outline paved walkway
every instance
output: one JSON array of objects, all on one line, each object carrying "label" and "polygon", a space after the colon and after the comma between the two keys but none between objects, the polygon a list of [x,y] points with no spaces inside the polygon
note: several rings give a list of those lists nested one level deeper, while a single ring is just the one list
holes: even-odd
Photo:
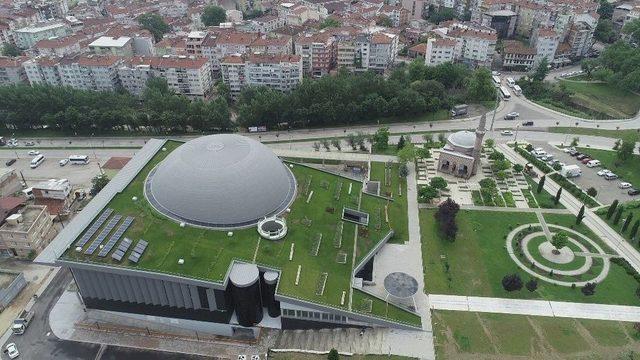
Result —
[{"label": "paved walkway", "polygon": [[548,226],[544,218],[543,214],[539,211],[535,211],[535,213],[539,222],[548,241],[552,241],[552,236]]},{"label": "paved walkway", "polygon": [[273,149],[278,156],[285,157],[310,158],[335,160],[350,161],[373,161],[378,162],[397,161],[397,157],[390,155],[380,155],[374,154],[356,153],[333,151],[308,151],[292,149]]},{"label": "paved walkway", "polygon": [[[465,210],[480,210],[484,211],[507,212],[513,212],[536,213],[565,214],[570,214],[570,211],[566,209],[552,209],[530,208],[524,208],[502,207],[483,206],[469,205],[460,205],[460,209]],[[437,208],[437,205],[427,204],[419,204],[419,208]]]},{"label": "paved walkway", "polygon": [[640,307],[617,305],[593,304],[538,300],[527,300],[481,297],[450,295],[435,295],[429,295],[430,307],[435,310],[443,310],[466,311],[510,314],[540,316],[602,320],[609,320],[635,322],[640,322]]}]

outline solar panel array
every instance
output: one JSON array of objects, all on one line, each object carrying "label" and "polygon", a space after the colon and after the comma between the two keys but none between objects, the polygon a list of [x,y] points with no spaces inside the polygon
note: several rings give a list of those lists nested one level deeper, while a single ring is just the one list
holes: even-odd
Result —
[{"label": "solar panel array", "polygon": [[76,244],[76,246],[82,247],[86,244],[102,225],[112,213],[114,209],[107,208],[90,227]]},{"label": "solar panel array", "polygon": [[101,250],[98,254],[98,256],[103,257],[107,256],[107,255],[115,245],[117,242],[132,223],[134,221],[134,217],[129,216],[125,218],[125,219],[114,233],[109,239],[109,240]]},{"label": "solar panel array", "polygon": [[128,258],[131,262],[137,263],[145,250],[147,247],[148,243],[144,240],[140,239],[137,243],[135,247],[132,252]]},{"label": "solar panel array", "polygon": [[116,215],[111,218],[107,224],[99,234],[90,245],[88,249],[85,252],[86,255],[92,255],[99,246],[113,229],[123,216],[120,215]]},{"label": "solar panel array", "polygon": [[118,261],[121,261],[124,256],[126,252],[132,244],[132,240],[128,238],[124,238],[116,250],[112,255],[112,258]]}]

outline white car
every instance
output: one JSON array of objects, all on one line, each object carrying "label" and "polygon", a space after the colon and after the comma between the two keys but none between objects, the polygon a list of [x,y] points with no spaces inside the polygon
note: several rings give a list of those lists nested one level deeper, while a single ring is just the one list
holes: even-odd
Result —
[{"label": "white car", "polygon": [[506,136],[512,136],[513,134],[514,133],[510,130],[502,130],[501,133],[501,135]]},{"label": "white car", "polygon": [[610,173],[612,172],[607,169],[602,169],[596,173],[598,174],[596,175],[600,176],[604,176],[609,173]]},{"label": "white car", "polygon": [[575,148],[573,147],[565,147],[567,148],[563,148],[563,152],[567,153],[571,151],[575,151]]},{"label": "white car", "polygon": [[69,162],[69,159],[63,159],[59,161],[59,166],[63,167],[64,166]]},{"label": "white car", "polygon": [[18,357],[19,356],[19,352],[15,343],[11,343],[6,346],[5,351],[9,357],[10,359],[14,359]]},{"label": "white car", "polygon": [[40,152],[36,150],[32,150],[28,152],[28,155],[33,156],[40,155]]},{"label": "white car", "polygon": [[627,182],[622,182],[618,185],[620,189],[627,189],[632,187],[632,184],[631,184]]}]

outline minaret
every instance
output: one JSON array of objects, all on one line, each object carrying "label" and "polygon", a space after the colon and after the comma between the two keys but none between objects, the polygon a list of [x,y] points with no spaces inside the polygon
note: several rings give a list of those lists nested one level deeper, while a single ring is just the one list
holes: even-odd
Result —
[{"label": "minaret", "polygon": [[486,130],[485,128],[486,124],[486,115],[482,115],[477,129],[476,130],[476,138],[474,147],[473,154],[474,161],[472,170],[471,175],[475,175],[480,164],[480,159],[482,148],[483,140]]}]

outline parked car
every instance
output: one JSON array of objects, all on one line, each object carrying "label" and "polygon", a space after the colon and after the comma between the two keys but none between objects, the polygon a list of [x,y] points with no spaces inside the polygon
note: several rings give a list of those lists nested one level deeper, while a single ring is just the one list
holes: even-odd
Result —
[{"label": "parked car", "polygon": [[604,178],[607,180],[614,180],[618,178],[618,176],[614,173],[610,172],[606,174],[605,173]]},{"label": "parked car", "polygon": [[24,145],[27,146],[35,146],[35,142],[31,141],[25,141]]},{"label": "parked car", "polygon": [[36,150],[30,150],[28,153],[28,155],[33,156],[41,155],[40,154],[40,152]]},{"label": "parked car", "polygon": [[518,116],[519,118],[519,113],[517,112],[511,112],[507,114],[504,117],[505,120],[515,120]]},{"label": "parked car", "polygon": [[5,351],[10,359],[14,359],[18,357],[19,356],[19,352],[15,343],[10,343],[6,345]]},{"label": "parked car", "polygon": [[633,189],[629,189],[627,193],[628,193],[628,195],[632,196],[639,195],[640,193],[640,189],[639,189],[631,188]]},{"label": "parked car", "polygon": [[573,157],[578,156],[580,153],[579,152],[575,150],[572,150],[568,152],[569,155]]},{"label": "parked car", "polygon": [[586,158],[589,158],[590,156],[586,154],[582,153],[584,154],[577,155],[576,158],[577,160],[581,161]]},{"label": "parked car", "polygon": [[512,136],[513,134],[514,133],[510,130],[502,130],[501,133],[501,135],[506,136]]},{"label": "parked car", "polygon": [[576,151],[577,152],[574,147],[566,147],[568,148],[563,148],[563,152],[568,153],[572,151]]},{"label": "parked car", "polygon": [[631,184],[627,182],[622,182],[617,186],[621,189],[628,189],[632,187],[632,184]]},{"label": "parked car", "polygon": [[10,166],[14,164],[16,161],[16,159],[10,159],[6,161],[5,164],[6,166]]},{"label": "parked car", "polygon": [[60,160],[59,162],[59,166],[63,167],[64,166],[69,162],[69,159],[65,159],[67,158]]},{"label": "parked car", "polygon": [[592,159],[588,157],[585,158],[580,161],[584,164],[587,164],[592,161]]},{"label": "parked car", "polygon": [[600,176],[604,176],[609,173],[611,173],[611,171],[607,169],[602,169],[596,173],[598,174],[596,175]]},{"label": "parked car", "polygon": [[498,71],[492,71],[492,76],[499,76],[502,74]]},{"label": "parked car", "polygon": [[534,124],[534,122],[532,121],[526,121],[522,123],[522,126],[533,126]]},{"label": "parked car", "polygon": [[601,166],[601,164],[599,160],[594,160],[596,159],[589,161],[586,165],[591,168]]}]

